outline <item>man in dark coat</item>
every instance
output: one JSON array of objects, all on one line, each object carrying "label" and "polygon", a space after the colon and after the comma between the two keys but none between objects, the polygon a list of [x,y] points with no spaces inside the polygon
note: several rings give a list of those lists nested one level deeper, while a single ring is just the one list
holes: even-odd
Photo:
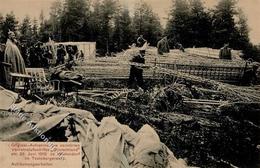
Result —
[{"label": "man in dark coat", "polygon": [[[143,70],[141,66],[135,65],[131,65],[130,71],[128,84],[129,88],[133,88],[137,89],[138,87],[138,86],[142,88],[143,86]],[[132,60],[130,61],[134,63],[145,64],[145,62],[144,53],[142,52],[141,51],[138,55],[134,56]]]},{"label": "man in dark coat", "polygon": [[43,54],[42,43],[40,42],[35,43],[32,47],[30,47],[29,51],[29,55],[30,67],[37,68],[42,67],[42,60]]},{"label": "man in dark coat", "polygon": [[74,60],[75,58],[74,59],[75,53],[75,49],[73,49],[74,47],[70,45],[69,45],[67,49],[68,57],[68,62],[70,62]]},{"label": "man in dark coat", "polygon": [[163,55],[163,53],[169,53],[170,51],[167,37],[162,38],[159,42],[158,40],[157,47],[158,54]]},{"label": "man in dark coat", "polygon": [[143,45],[148,41],[144,39],[143,35],[140,35],[137,39],[137,47],[143,47]]},{"label": "man in dark coat", "polygon": [[57,53],[57,57],[56,66],[60,64],[64,64],[65,63],[65,59],[66,53],[64,45],[60,44],[58,46]]},{"label": "man in dark coat", "polygon": [[220,59],[224,59],[231,60],[232,59],[231,56],[231,49],[229,48],[229,44],[228,43],[224,45],[225,46],[221,48],[219,53],[219,57]]}]

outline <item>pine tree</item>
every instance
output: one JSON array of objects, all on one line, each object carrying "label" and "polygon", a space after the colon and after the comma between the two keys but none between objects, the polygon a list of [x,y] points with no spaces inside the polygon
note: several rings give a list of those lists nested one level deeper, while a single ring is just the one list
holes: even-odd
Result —
[{"label": "pine tree", "polygon": [[216,9],[213,10],[213,19],[212,23],[213,29],[213,34],[212,32],[213,37],[212,42],[214,42],[214,46],[212,47],[218,48],[222,47],[224,43],[230,43],[231,48],[232,47],[235,47],[235,43],[236,39],[232,38],[235,31],[235,22],[234,17],[237,12],[236,9],[236,1],[234,0],[220,0],[217,6],[216,5]]},{"label": "pine tree", "polygon": [[238,9],[238,13],[237,18],[238,16],[238,21],[237,21],[235,26],[235,30],[232,35],[232,39],[235,39],[234,42],[235,49],[245,49],[248,45],[250,41],[249,38],[249,28],[247,23],[247,19],[245,15],[241,9]]},{"label": "pine tree", "polygon": [[32,43],[36,43],[37,42],[39,38],[38,29],[38,23],[36,19],[36,18],[33,19],[32,32]]},{"label": "pine tree", "polygon": [[20,36],[20,40],[23,44],[24,42],[27,47],[28,47],[32,45],[32,38],[31,40],[32,36],[32,28],[31,21],[29,16],[26,16],[23,20],[19,28]]},{"label": "pine tree", "polygon": [[190,39],[190,43],[187,45],[189,46],[204,47],[209,47],[210,45],[209,46],[211,35],[212,30],[211,23],[211,18],[209,13],[205,11],[205,9],[201,0],[192,0],[191,2],[190,0],[191,11],[189,21],[187,24],[189,25],[191,32]]},{"label": "pine tree", "polygon": [[63,9],[63,3],[59,0],[57,0],[53,2],[50,8],[50,18],[49,20],[51,24],[53,37],[54,38],[53,40],[57,41],[61,41],[61,20]]},{"label": "pine tree", "polygon": [[126,8],[123,9],[122,8],[115,18],[115,26],[114,30],[113,39],[115,51],[120,51],[123,49],[127,49],[128,47],[131,43],[132,36],[131,23],[131,18],[129,14],[129,10]]},{"label": "pine tree", "polygon": [[190,46],[191,28],[189,24],[190,18],[191,13],[189,5],[187,1],[188,0],[173,0],[172,3],[172,8],[170,12],[170,16],[166,27],[166,35],[168,35],[171,43],[171,45],[173,45],[177,43],[181,43],[184,47]]},{"label": "pine tree", "polygon": [[12,31],[16,32],[16,29],[18,25],[18,22],[13,12],[6,14],[6,16],[2,26],[3,36],[3,41],[6,42],[8,36],[8,32],[9,30]]},{"label": "pine tree", "polygon": [[100,7],[101,12],[100,12],[102,20],[101,18],[100,23],[100,31],[99,40],[98,38],[100,48],[103,49],[106,54],[110,54],[111,50],[113,47],[113,43],[112,38],[113,34],[114,22],[114,18],[119,8],[117,0],[103,0]]},{"label": "pine tree", "polygon": [[[90,14],[89,25],[88,23],[89,27],[88,33],[89,31],[89,37],[90,41],[97,41],[97,45],[100,44],[100,41],[98,41],[99,37],[101,33],[101,18],[102,20],[101,15],[101,4],[100,0],[95,0],[93,4],[93,10]],[[97,48],[99,48],[98,45]]]},{"label": "pine tree", "polygon": [[82,41],[84,38],[84,34],[83,30],[82,30],[85,24],[87,15],[87,12],[89,9],[88,1],[86,0],[65,0],[63,12],[61,19],[61,30],[62,40],[65,41]]},{"label": "pine tree", "polygon": [[44,13],[42,9],[41,12],[39,16],[40,26],[41,28],[44,23],[45,21]]},{"label": "pine tree", "polygon": [[40,25],[38,34],[39,38],[39,41],[43,42],[47,42],[51,36],[52,39],[52,28],[50,23],[51,22],[45,19],[43,11],[41,11],[39,19],[40,21]]},{"label": "pine tree", "polygon": [[142,1],[141,2],[141,3],[136,4],[132,25],[132,27],[135,39],[140,35],[143,35],[150,44],[150,45],[154,46],[156,45],[158,40],[161,38],[162,34],[162,26],[161,26],[159,17],[153,12],[151,6],[150,6],[146,3]]},{"label": "pine tree", "polygon": [[4,19],[3,15],[0,13],[0,43],[4,43],[4,38],[3,40],[4,35],[3,31]]}]

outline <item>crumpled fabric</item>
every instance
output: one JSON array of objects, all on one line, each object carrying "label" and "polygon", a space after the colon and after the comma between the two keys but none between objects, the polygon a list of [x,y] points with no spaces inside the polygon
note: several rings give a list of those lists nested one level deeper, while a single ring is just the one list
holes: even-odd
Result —
[{"label": "crumpled fabric", "polygon": [[12,92],[0,86],[0,109],[6,110],[10,108],[11,105],[15,103],[18,98],[18,94],[14,92]]},{"label": "crumpled fabric", "polygon": [[[164,144],[160,142],[160,138],[153,128],[148,125],[144,125],[137,133],[126,125],[120,124],[115,117],[104,117],[99,123],[89,111],[71,108],[59,107],[52,105],[39,105],[23,99],[22,101],[14,104],[22,111],[19,114],[11,112],[6,109],[0,110],[0,140],[5,141],[31,141],[40,136],[35,131],[28,127],[27,123],[31,122],[35,123],[35,126],[41,130],[43,134],[55,127],[62,128],[60,127],[66,128],[65,135],[69,142],[80,142],[82,145],[82,163],[83,167],[96,168],[120,167],[121,168],[171,168],[186,168],[187,166],[184,160],[178,160],[168,148]],[[23,120],[19,115],[23,114],[27,116]],[[5,94],[1,96],[10,96]]]}]

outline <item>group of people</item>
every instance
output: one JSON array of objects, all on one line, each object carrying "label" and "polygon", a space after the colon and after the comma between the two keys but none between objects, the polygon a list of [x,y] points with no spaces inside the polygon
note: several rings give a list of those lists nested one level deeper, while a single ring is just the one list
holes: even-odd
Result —
[{"label": "group of people", "polygon": [[[169,53],[170,51],[170,49],[168,41],[167,36],[164,37],[160,40],[158,41],[157,46],[157,50],[159,55],[163,55],[165,53]],[[226,43],[220,50],[219,54],[219,58],[222,59],[230,60],[232,59],[231,52],[231,48],[229,48],[229,43]],[[182,51],[183,52],[185,52],[185,50],[181,43],[176,43],[175,45],[175,49],[176,48]]]},{"label": "group of people", "polygon": [[[54,55],[52,51],[47,47],[43,47],[43,43],[39,42],[28,48],[24,45],[20,44],[17,40],[14,32],[10,31],[8,33],[8,38],[6,44],[0,44],[0,84],[8,88],[10,88],[12,84],[12,81],[10,73],[26,74],[25,67],[40,68],[49,67],[54,59]],[[85,58],[82,50],[78,50],[77,46],[70,45],[66,46],[60,44],[57,49],[57,55],[56,64],[54,63],[56,66],[64,63],[73,61],[77,58]],[[65,59],[66,55],[69,58]]]},{"label": "group of people", "polygon": [[66,46],[62,45],[64,44],[59,44],[57,48],[57,55],[56,66],[62,64],[64,64],[66,59],[65,58],[67,55],[68,59],[67,57],[67,62],[71,62],[75,60],[76,59],[82,59],[84,58],[84,54],[83,51],[78,49],[77,46],[70,45]]},{"label": "group of people", "polygon": [[53,54],[48,48],[44,47],[43,48],[43,43],[39,42],[38,42],[32,46],[31,47],[27,49],[26,54],[23,54],[27,57],[26,62],[29,67],[37,68],[38,67],[49,67],[50,65],[50,63],[53,58]]},{"label": "group of people", "polygon": [[[158,41],[157,46],[157,51],[159,55],[163,55],[164,53],[168,53],[170,52],[170,48],[167,36],[164,37],[160,40]],[[176,41],[173,47],[180,50],[180,51],[185,52],[185,50],[182,44],[177,42]]]},{"label": "group of people", "polygon": [[[128,84],[129,88],[142,88],[144,87],[143,76],[143,67],[145,67],[141,65],[145,64],[145,45],[147,45],[147,40],[144,39],[143,35],[140,35],[137,39],[137,45],[135,46],[139,47],[139,53],[133,56],[132,60],[130,61],[135,64],[132,64],[130,70],[130,71]],[[165,53],[169,53],[170,51],[170,49],[168,41],[167,36],[166,36],[159,40],[157,44],[157,49],[158,55],[162,55]],[[224,59],[231,60],[231,49],[230,49],[228,44],[225,44],[220,50],[219,57],[220,59]],[[183,52],[185,52],[184,48],[180,43],[176,43],[175,47]]]},{"label": "group of people", "polygon": [[[140,88],[144,89],[143,74],[143,70],[145,62],[145,57],[146,49],[148,44],[146,39],[142,36],[144,35],[141,35],[137,38],[136,45],[139,49],[139,53],[133,56],[133,57],[130,61],[132,62],[129,75],[128,87],[131,88],[136,89]],[[167,37],[167,35],[157,42],[157,50],[159,55],[163,55],[165,53],[169,53],[170,51],[170,49]],[[184,52],[184,49],[180,43],[178,43],[177,48]]]},{"label": "group of people", "polygon": [[[49,60],[53,59],[53,55],[51,51],[47,48],[42,47],[43,44],[39,42],[34,45],[27,50],[21,49],[22,54],[17,46],[17,41],[14,32],[9,31],[7,40],[5,50],[3,46],[0,46],[1,77],[1,83],[5,83],[10,85],[11,81],[10,76],[10,72],[25,74],[25,69],[26,63],[31,67],[44,67],[49,66]],[[130,70],[129,79],[128,84],[130,88],[144,88],[143,77],[143,65],[145,64],[145,60],[146,48],[148,44],[146,39],[141,34],[137,39],[136,44],[139,49],[139,53],[134,56],[131,61],[132,62]],[[82,50],[78,50],[77,46],[67,45],[69,46],[64,46],[63,44],[59,44],[57,48],[57,56],[56,65],[64,64],[66,59],[69,62],[73,61],[75,58],[84,57]],[[159,56],[164,54],[162,53],[169,53],[170,49],[167,37],[165,37],[158,41],[157,47]],[[231,50],[226,43],[220,50],[219,59],[231,59]],[[27,55],[27,57],[24,57],[21,55]],[[67,56],[67,59],[64,58]]]}]

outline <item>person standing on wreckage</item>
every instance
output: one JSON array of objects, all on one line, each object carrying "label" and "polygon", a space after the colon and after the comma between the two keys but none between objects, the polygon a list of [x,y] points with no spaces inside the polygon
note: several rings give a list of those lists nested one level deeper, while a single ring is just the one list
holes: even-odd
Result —
[{"label": "person standing on wreckage", "polygon": [[[143,78],[143,67],[139,66],[141,65],[136,65],[132,64],[130,70],[128,83],[128,87],[131,89],[136,89],[142,88],[143,90],[143,83],[144,85]],[[133,63],[141,64],[145,64],[145,50],[141,49],[138,54],[134,55],[134,56],[131,61]]]},{"label": "person standing on wreckage", "polygon": [[163,55],[163,53],[169,53],[170,51],[170,49],[168,41],[167,36],[163,37],[159,42],[158,40],[157,47],[157,52],[159,55]]},{"label": "person standing on wreckage", "polygon": [[219,55],[219,59],[223,59],[230,60],[232,59],[231,50],[229,47],[229,43],[228,43],[224,44],[224,45],[220,50]]},{"label": "person standing on wreckage", "polygon": [[144,55],[145,53],[147,44],[147,40],[145,39],[144,39],[143,35],[140,35],[137,39],[137,47],[141,48],[140,49],[140,53],[141,51]]},{"label": "person standing on wreckage", "polygon": [[6,86],[9,87],[11,86],[11,78],[10,73],[13,73],[26,74],[25,69],[25,63],[23,58],[16,44],[17,41],[15,36],[14,32],[10,31],[8,33],[8,37],[4,54],[4,62],[7,63],[11,64],[11,67],[4,67],[4,71],[5,81]]}]

